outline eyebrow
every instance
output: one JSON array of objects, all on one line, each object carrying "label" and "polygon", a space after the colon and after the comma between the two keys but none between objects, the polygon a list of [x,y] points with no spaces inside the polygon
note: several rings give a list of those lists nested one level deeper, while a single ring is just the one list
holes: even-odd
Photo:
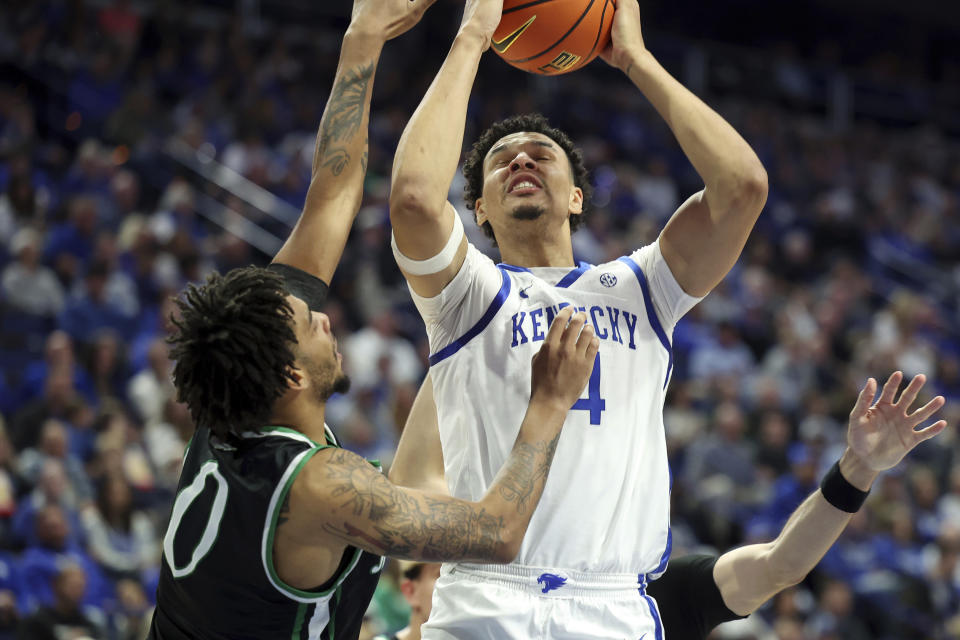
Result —
[{"label": "eyebrow", "polygon": [[[536,140],[531,140],[522,144],[530,143],[551,149],[551,150],[555,149],[554,144],[548,141]],[[492,157],[504,149],[508,148],[509,144],[501,144],[495,147],[488,152],[487,157],[488,158]]]}]

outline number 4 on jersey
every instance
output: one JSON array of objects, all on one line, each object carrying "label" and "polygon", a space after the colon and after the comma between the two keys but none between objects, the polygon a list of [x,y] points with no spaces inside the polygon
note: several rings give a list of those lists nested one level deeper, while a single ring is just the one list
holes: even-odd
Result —
[{"label": "number 4 on jersey", "polygon": [[605,400],[600,395],[600,379],[601,375],[600,360],[599,354],[597,354],[592,372],[587,387],[587,398],[581,398],[573,405],[572,410],[582,410],[589,411],[590,421],[590,425],[599,425],[601,422],[601,414],[605,409]]}]

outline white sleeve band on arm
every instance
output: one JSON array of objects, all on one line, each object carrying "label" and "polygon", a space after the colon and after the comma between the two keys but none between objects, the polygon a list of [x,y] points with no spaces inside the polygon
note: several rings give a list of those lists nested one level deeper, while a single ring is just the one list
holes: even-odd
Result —
[{"label": "white sleeve band on arm", "polygon": [[450,236],[445,246],[436,256],[423,260],[415,260],[403,255],[399,250],[393,233],[391,233],[391,244],[395,260],[402,270],[411,275],[418,276],[432,275],[442,271],[452,263],[464,235],[464,228],[459,215],[455,214],[453,226]]}]

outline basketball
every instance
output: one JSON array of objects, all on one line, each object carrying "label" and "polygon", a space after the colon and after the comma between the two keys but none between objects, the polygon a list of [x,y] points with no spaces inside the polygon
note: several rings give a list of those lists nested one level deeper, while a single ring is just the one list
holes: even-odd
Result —
[{"label": "basketball", "polygon": [[608,43],[616,0],[505,0],[501,20],[493,36],[491,46],[507,63],[522,70],[543,75],[553,75],[571,72],[587,64],[601,52]]}]

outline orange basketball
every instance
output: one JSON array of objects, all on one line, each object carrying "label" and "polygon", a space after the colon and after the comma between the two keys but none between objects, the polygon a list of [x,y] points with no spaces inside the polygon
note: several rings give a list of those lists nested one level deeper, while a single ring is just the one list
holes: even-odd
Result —
[{"label": "orange basketball", "polygon": [[552,75],[570,72],[587,64],[607,45],[615,7],[615,0],[505,0],[501,20],[493,36],[491,47],[509,64],[525,71],[546,75]]}]

